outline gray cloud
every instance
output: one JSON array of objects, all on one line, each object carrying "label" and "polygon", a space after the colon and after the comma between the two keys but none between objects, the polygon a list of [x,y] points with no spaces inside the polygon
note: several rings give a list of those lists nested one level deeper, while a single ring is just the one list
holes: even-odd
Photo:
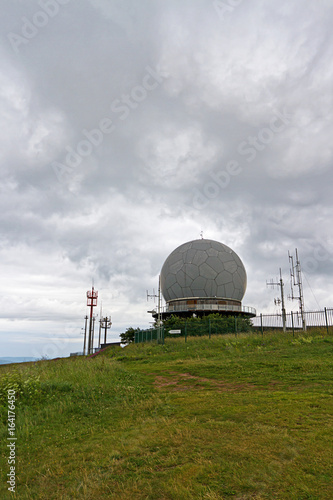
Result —
[{"label": "gray cloud", "polygon": [[[32,0],[3,2],[0,24],[1,41],[0,86],[1,173],[0,224],[1,276],[6,293],[1,297],[1,323],[3,355],[32,355],[32,350],[64,355],[81,349],[85,294],[93,279],[106,313],[113,315],[113,338],[127,326],[148,326],[146,289],[157,288],[157,278],[166,256],[181,243],[203,235],[232,247],[244,261],[248,276],[248,288],[243,303],[263,312],[274,311],[273,291],[266,290],[265,282],[282,268],[288,282],[288,252],[298,248],[305,273],[305,307],[309,309],[332,305],[333,241],[328,228],[332,214],[332,23],[332,2],[322,0],[315,3],[252,0],[233,6],[222,16],[213,1],[163,1]],[[288,303],[288,310],[297,305]]]}]

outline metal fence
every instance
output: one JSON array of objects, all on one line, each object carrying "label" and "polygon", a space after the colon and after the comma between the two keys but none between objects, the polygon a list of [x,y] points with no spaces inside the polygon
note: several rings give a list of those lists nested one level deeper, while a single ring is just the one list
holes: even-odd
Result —
[{"label": "metal fence", "polygon": [[[300,312],[291,312],[286,314],[286,322],[285,320],[286,329],[291,330],[302,330],[306,328],[323,327],[327,329],[333,326],[333,309],[324,308],[324,310],[318,311],[305,311],[302,318]],[[261,314],[251,319],[254,328],[259,329],[283,329],[283,319],[282,314],[267,315]]]},{"label": "metal fence", "polygon": [[160,329],[156,328],[152,328],[147,330],[140,330],[139,332],[135,332],[135,337],[134,341],[135,343],[148,342],[161,340],[164,341],[164,329],[162,326]]},{"label": "metal fence", "polygon": [[[267,331],[275,329],[283,331],[283,319],[282,314],[261,314],[248,321],[241,317],[229,317],[227,322],[224,318],[219,319],[196,321],[179,320],[171,329],[167,329],[163,326],[140,331],[135,333],[134,343],[151,342],[164,343],[166,337],[184,337],[186,342],[188,336],[194,336],[211,335],[231,333],[236,334],[246,332],[250,333]],[[310,311],[304,312],[303,319],[299,312],[291,312],[286,314],[285,321],[286,330],[292,333],[306,329],[317,328],[321,327],[326,329],[328,334],[330,328],[333,328],[333,309],[325,308],[321,311]]]},{"label": "metal fence", "polygon": [[229,316],[228,318],[214,319],[191,320],[181,319],[171,327],[167,328],[163,325],[159,328],[152,328],[148,330],[143,330],[136,332],[134,342],[137,343],[155,341],[163,344],[166,337],[175,337],[180,336],[184,337],[186,342],[188,336],[209,336],[217,334],[235,333],[235,334],[246,331],[251,331],[251,324],[249,320],[238,316]]}]

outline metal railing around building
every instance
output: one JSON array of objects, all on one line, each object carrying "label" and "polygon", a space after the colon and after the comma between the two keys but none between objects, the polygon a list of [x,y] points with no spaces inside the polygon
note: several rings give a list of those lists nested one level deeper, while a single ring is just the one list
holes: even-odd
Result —
[{"label": "metal railing around building", "polygon": [[[249,313],[256,316],[256,309],[252,307],[237,305],[206,304],[170,304],[160,309],[162,313],[166,312],[170,313],[175,312],[175,313],[179,312],[183,312],[192,311],[192,312],[199,311],[209,311],[216,312],[223,311],[238,312],[242,312]],[[153,311],[156,313],[158,311]]]}]

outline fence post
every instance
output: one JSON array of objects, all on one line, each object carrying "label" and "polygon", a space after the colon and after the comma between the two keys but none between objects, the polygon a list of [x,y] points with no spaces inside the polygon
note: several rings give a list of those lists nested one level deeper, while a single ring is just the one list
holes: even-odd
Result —
[{"label": "fence post", "polygon": [[329,333],[328,322],[327,312],[327,308],[325,306],[324,310],[325,314],[325,318],[326,324],[327,334]]},{"label": "fence post", "polygon": [[294,336],[294,322],[293,313],[291,310],[291,320],[292,324],[293,338]]},{"label": "fence post", "polygon": [[264,330],[263,332],[263,323],[262,312],[260,315],[261,327],[261,331],[263,337]]},{"label": "fence post", "polygon": [[185,342],[187,342],[187,319],[185,319]]},{"label": "fence post", "polygon": [[235,335],[237,338],[237,318],[238,317],[234,316],[235,326]]},{"label": "fence post", "polygon": [[211,337],[211,318],[209,318],[209,340]]}]

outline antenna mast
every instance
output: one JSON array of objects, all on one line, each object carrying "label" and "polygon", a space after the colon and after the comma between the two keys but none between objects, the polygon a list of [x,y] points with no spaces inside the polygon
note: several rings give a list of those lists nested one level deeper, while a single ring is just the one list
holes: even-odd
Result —
[{"label": "antenna mast", "polygon": [[84,336],[83,354],[84,356],[86,353],[86,342],[87,328],[87,324],[88,316],[86,315],[84,319],[85,319]]},{"label": "antenna mast", "polygon": [[100,314],[99,327],[99,331],[98,348],[102,347],[101,346],[101,336],[102,320],[102,300],[101,302],[100,309]]},{"label": "antenna mast", "polygon": [[158,289],[158,293],[156,296],[154,288],[153,290],[153,294],[149,294],[147,289],[147,300],[150,298],[157,298],[158,300],[158,311],[157,328],[158,336],[157,340],[159,344],[161,337],[161,303],[162,299],[161,294],[161,281],[160,276],[159,274]]},{"label": "antenna mast", "polygon": [[104,330],[104,344],[106,344],[107,338],[107,330],[111,328],[112,324],[111,320],[111,316],[107,317],[102,318],[101,325],[101,326]]},{"label": "antenna mast", "polygon": [[[301,271],[301,267],[298,255],[298,251],[296,247],[295,252],[296,262],[294,265],[294,257],[288,253],[290,264],[291,291],[291,297],[290,295],[291,300],[299,300],[299,307],[300,313],[302,320],[302,327],[305,332],[307,328],[306,326],[305,313],[304,300],[303,289]],[[294,294],[293,287],[298,286],[299,295],[296,297]]]},{"label": "antenna mast", "polygon": [[275,304],[281,304],[283,328],[284,333],[286,330],[286,313],[284,297],[284,283],[282,277],[282,272],[280,267],[280,280],[276,282],[271,281],[266,283],[267,286],[276,286],[280,287],[281,297],[281,299],[274,299]]}]

